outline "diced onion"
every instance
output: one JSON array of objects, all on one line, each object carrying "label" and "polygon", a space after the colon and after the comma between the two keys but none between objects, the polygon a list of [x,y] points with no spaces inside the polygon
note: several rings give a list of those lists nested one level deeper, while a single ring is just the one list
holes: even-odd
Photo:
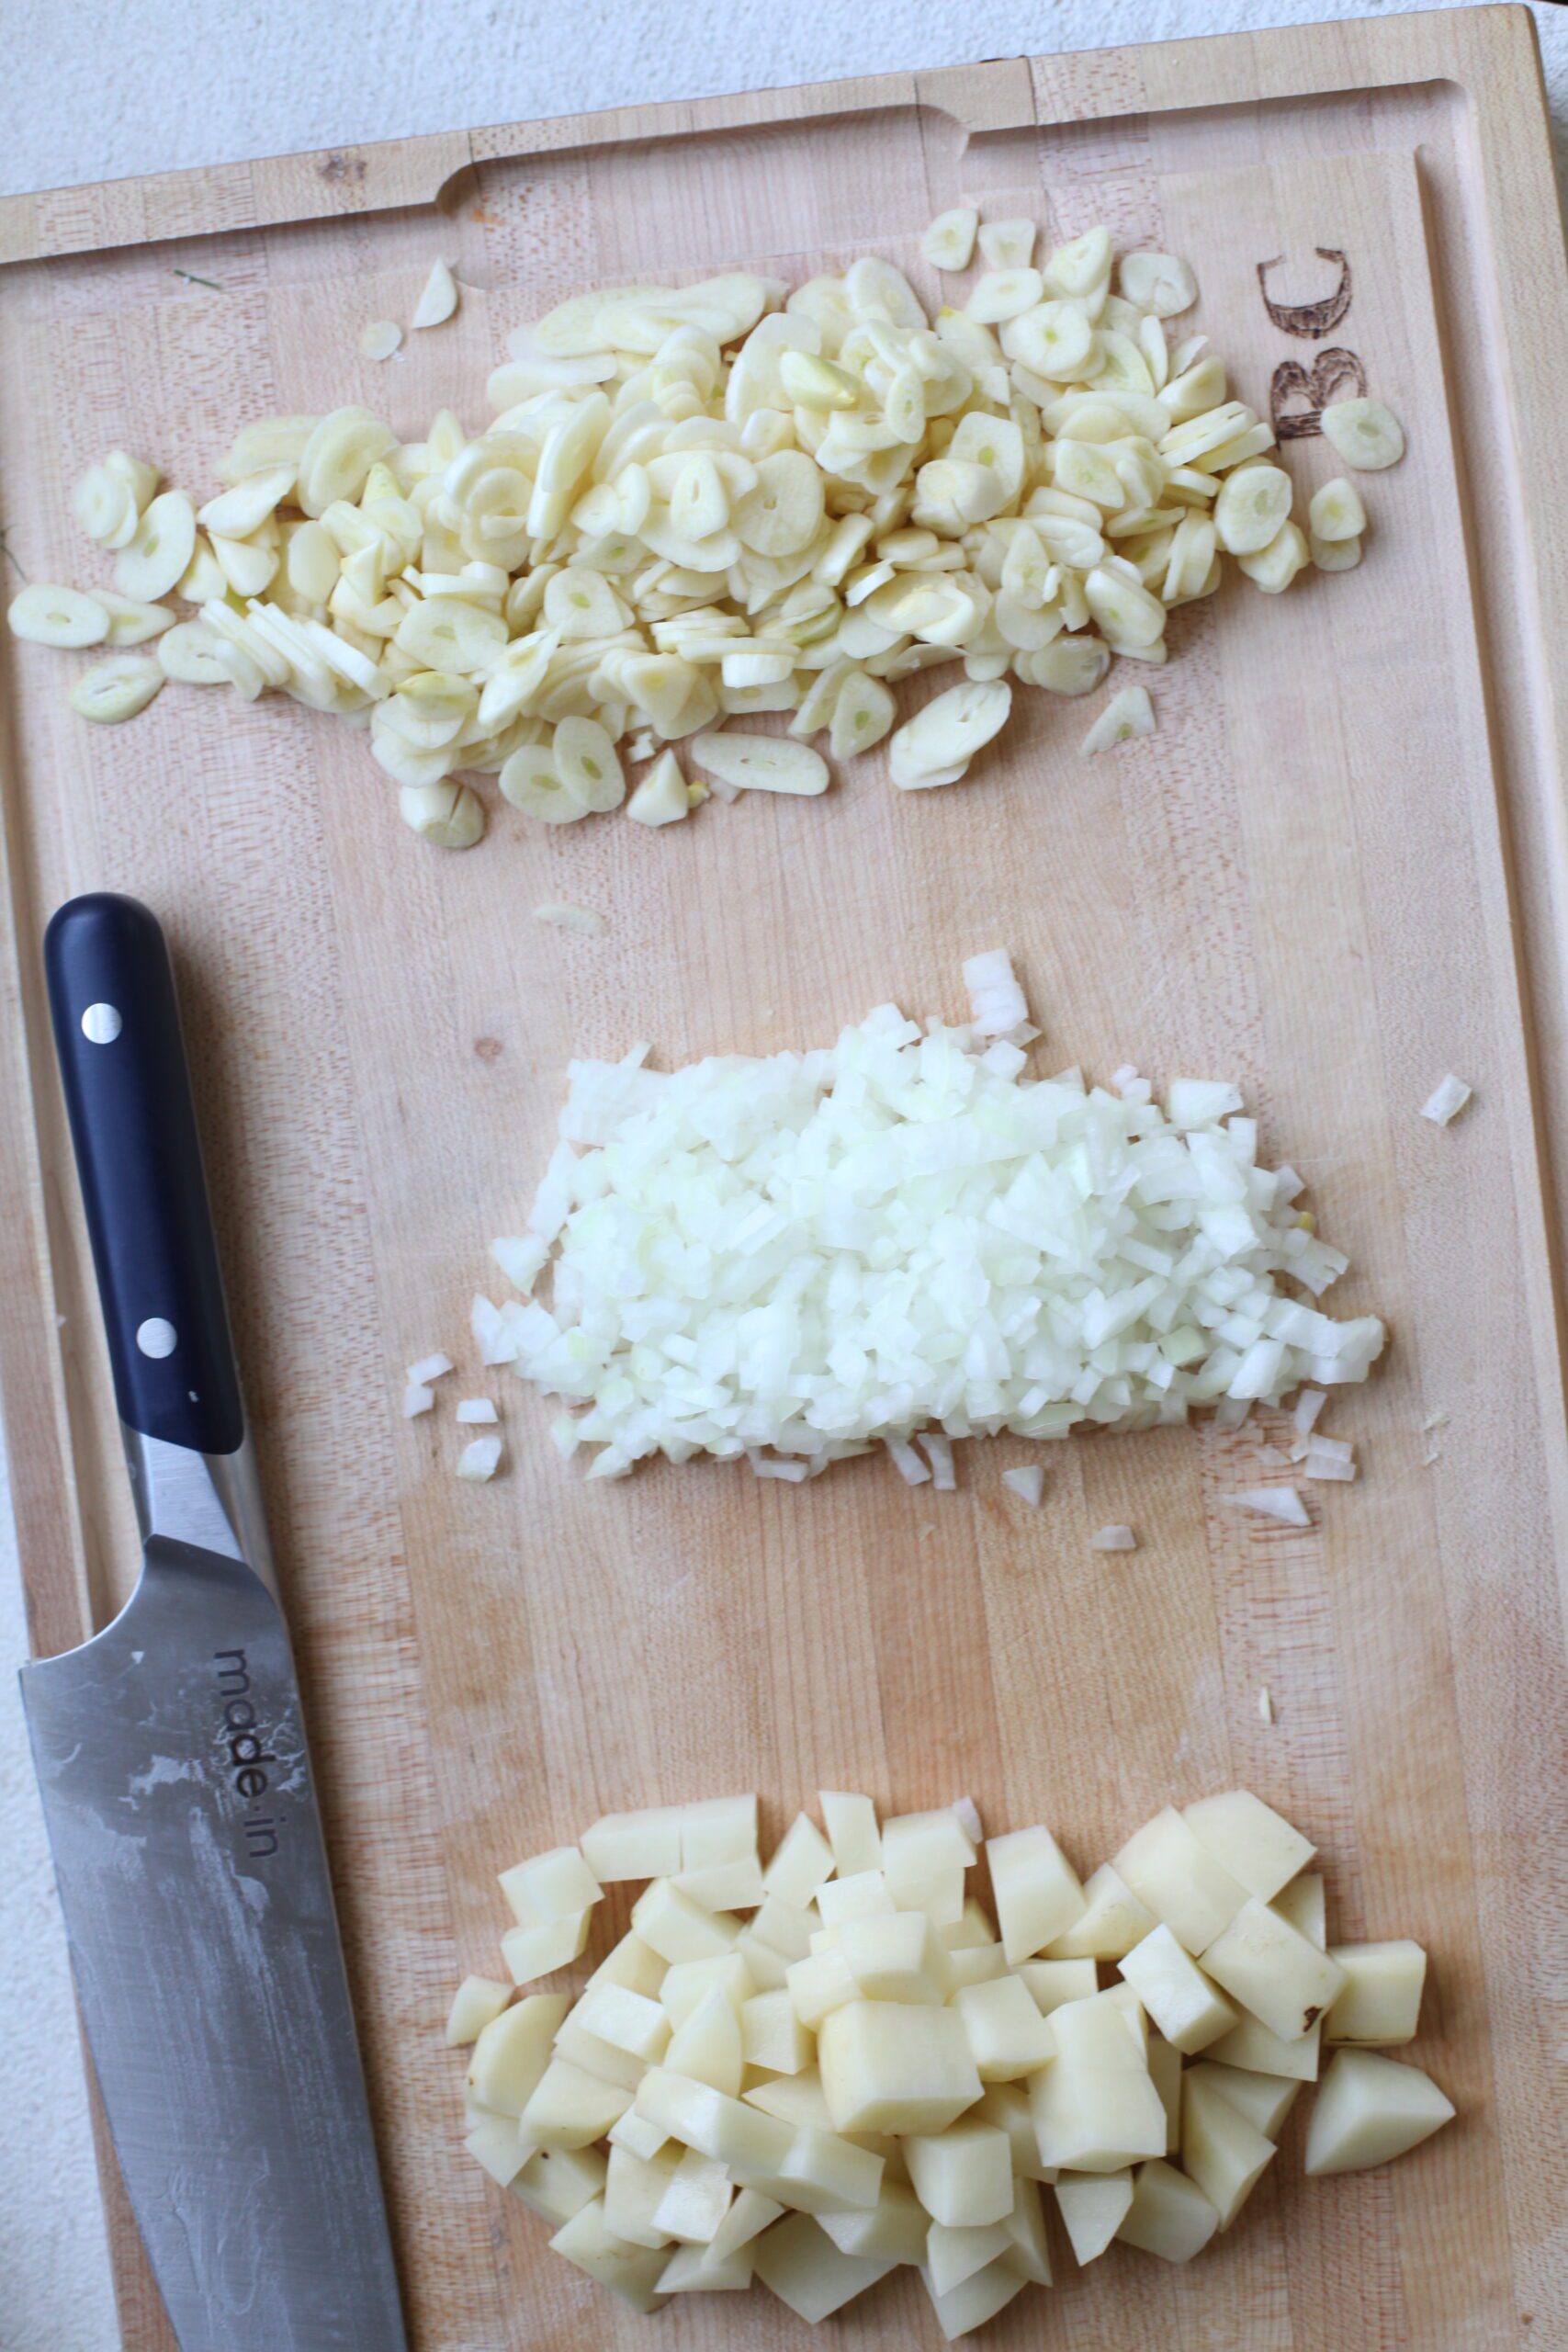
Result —
[{"label": "diced onion", "polygon": [[1224,1495],[1221,1498],[1226,1505],[1247,1513],[1270,1519],[1295,1529],[1311,1526],[1310,1517],[1297,1491],[1290,1487],[1258,1487]]},{"label": "diced onion", "polygon": [[1421,1108],[1419,1116],[1441,1126],[1447,1126],[1472,1100],[1472,1089],[1452,1074],[1446,1074]]},{"label": "diced onion", "polygon": [[1037,1464],[1012,1467],[1002,1472],[1002,1484],[1031,1507],[1039,1507],[1043,1497],[1044,1476],[1043,1467]]},{"label": "diced onion", "polygon": [[1124,1524],[1108,1524],[1099,1529],[1091,1538],[1091,1548],[1105,1553],[1127,1553],[1136,1548],[1136,1539],[1133,1530]]}]

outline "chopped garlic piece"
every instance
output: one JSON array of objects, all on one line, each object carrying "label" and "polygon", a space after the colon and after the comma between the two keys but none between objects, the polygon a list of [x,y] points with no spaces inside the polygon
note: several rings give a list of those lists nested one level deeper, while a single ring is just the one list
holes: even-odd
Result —
[{"label": "chopped garlic piece", "polygon": [[1119,266],[1118,281],[1122,299],[1162,320],[1178,314],[1195,303],[1198,290],[1194,275],[1186,261],[1162,253],[1139,251],[1123,254]]},{"label": "chopped garlic piece", "polygon": [[1322,412],[1322,433],[1344,461],[1359,470],[1380,470],[1395,465],[1404,455],[1405,442],[1402,425],[1385,404],[1374,399],[1359,398],[1331,403]]},{"label": "chopped garlic piece", "polygon": [[594,936],[603,934],[606,927],[604,918],[593,911],[576,904],[551,902],[536,906],[533,911],[535,920],[581,935]]},{"label": "chopped garlic piece", "polygon": [[1080,750],[1084,756],[1091,756],[1129,739],[1153,734],[1156,725],[1154,709],[1146,689],[1139,685],[1123,689],[1114,695],[1083,739]]},{"label": "chopped garlic piece", "polygon": [[1362,544],[1360,537],[1325,540],[1314,534],[1309,537],[1308,545],[1311,560],[1314,568],[1325,573],[1341,572],[1356,568],[1361,560]]},{"label": "chopped garlic piece", "polygon": [[423,838],[445,848],[457,849],[471,847],[481,838],[485,826],[483,804],[469,786],[455,781],[405,784],[399,792],[399,808],[405,823]]},{"label": "chopped garlic piece", "polygon": [[974,208],[956,207],[937,215],[927,227],[921,238],[921,256],[932,266],[945,273],[958,273],[968,267],[973,255],[979,214]]},{"label": "chopped garlic piece", "polygon": [[1099,1529],[1090,1539],[1092,1548],[1098,1551],[1111,1553],[1126,1553],[1136,1549],[1136,1538],[1133,1530],[1124,1524],[1108,1524]]},{"label": "chopped garlic piece", "polygon": [[456,1420],[460,1424],[494,1424],[499,1419],[494,1401],[486,1396],[460,1399],[456,1408]]},{"label": "chopped garlic piece", "polygon": [[1472,1098],[1472,1088],[1451,1074],[1446,1074],[1422,1107],[1418,1115],[1441,1126],[1447,1126],[1467,1105]]},{"label": "chopped garlic piece", "polygon": [[501,1438],[491,1436],[473,1440],[464,1447],[457,1463],[456,1475],[463,1480],[485,1483],[492,1477],[500,1462],[502,1447]]},{"label": "chopped garlic piece", "polygon": [[401,345],[403,338],[402,330],[395,322],[379,321],[367,323],[359,335],[359,351],[366,359],[378,362],[389,359]]},{"label": "chopped garlic piece", "polygon": [[457,307],[457,288],[451,269],[445,260],[438,258],[433,266],[410,322],[412,330],[425,330],[444,323],[452,317]]},{"label": "chopped garlic piece", "polygon": [[1011,707],[1011,686],[1004,680],[955,686],[938,695],[891,737],[890,766],[893,782],[902,789],[921,789],[962,780],[974,755],[1001,730]]},{"label": "chopped garlic piece", "polygon": [[735,789],[762,790],[790,795],[815,796],[826,790],[830,775],[825,761],[805,742],[772,736],[710,732],[698,735],[690,744],[691,757],[711,775]]}]

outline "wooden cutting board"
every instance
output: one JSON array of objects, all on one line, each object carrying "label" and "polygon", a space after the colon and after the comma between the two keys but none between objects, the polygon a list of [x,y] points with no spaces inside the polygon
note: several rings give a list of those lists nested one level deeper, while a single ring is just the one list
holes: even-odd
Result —
[{"label": "wooden cutting board", "polygon": [[[672,838],[596,821],[563,833],[500,810],[484,847],[461,858],[425,852],[400,830],[388,787],[353,731],[269,700],[171,690],[117,730],[84,727],[64,705],[71,663],[4,639],[6,965],[0,1222],[2,1382],[36,1647],[77,1642],[120,1601],[135,1560],[38,967],[49,911],[67,894],[118,888],[165,920],[178,963],[243,1361],[313,1729],[415,2340],[422,2352],[643,2343],[649,2329],[545,2252],[543,2229],[459,2154],[458,2067],[438,2027],[465,1967],[493,1968],[500,1869],[603,1810],[757,1786],[773,1831],[818,1785],[863,1786],[901,1810],[966,1792],[996,1827],[1046,1818],[1087,1863],[1164,1802],[1243,1781],[1319,1841],[1331,1872],[1337,1933],[1413,1934],[1434,1968],[1417,2057],[1446,2085],[1461,2120],[1388,2174],[1308,2184],[1298,2130],[1218,2251],[1178,2274],[1124,2251],[1010,2311],[996,2345],[1495,2352],[1566,2342],[1561,1561],[1568,1555],[1560,1242],[1568,1201],[1562,247],[1529,17],[1507,7],[965,68],[245,164],[0,206],[0,509],[11,554],[35,577],[98,577],[68,517],[76,472],[107,446],[139,449],[199,488],[237,422],[350,399],[389,408],[409,435],[448,401],[475,425],[505,331],[584,284],[743,264],[795,276],[883,250],[934,293],[917,237],[936,210],[1031,211],[1047,241],[1104,219],[1121,241],[1164,243],[1193,260],[1201,321],[1258,405],[1311,411],[1328,339],[1405,420],[1409,454],[1366,485],[1371,539],[1358,571],[1273,599],[1235,584],[1175,617],[1157,734],[1111,757],[1079,758],[1088,713],[1026,695],[999,753],[963,789],[905,798],[864,763],[820,801],[716,805]],[[958,1016],[967,953],[1006,944],[1060,1061],[1238,1075],[1262,1120],[1266,1155],[1303,1171],[1326,1230],[1352,1253],[1339,1311],[1376,1306],[1393,1344],[1375,1378],[1332,1413],[1361,1457],[1355,1487],[1311,1489],[1312,1529],[1247,1523],[1216,1499],[1252,1476],[1272,1424],[1071,1442],[1050,1451],[1045,1507],[1033,1514],[1000,1487],[1013,1442],[961,1447],[961,1492],[908,1491],[870,1459],[799,1491],[691,1467],[586,1489],[543,1440],[547,1411],[505,1377],[506,1476],[485,1490],[457,1485],[449,1399],[421,1421],[398,1418],[401,1366],[456,1344],[493,1233],[513,1227],[543,1164],[571,1050],[668,1058],[826,1041],[874,1001]],[[766,2296],[671,2310],[659,2340],[784,2347],[805,2332]],[[452,325],[372,368],[359,327],[405,316],[444,253],[466,288]],[[169,2343],[105,2151],[125,2344]],[[868,2347],[937,2341],[907,2278],[878,2290],[839,2325]],[[1446,1070],[1477,1088],[1445,1133],[1416,1115]],[[606,918],[599,939],[536,924],[547,899],[587,903]],[[1285,460],[1306,487],[1337,469],[1309,431]],[[1140,1548],[1108,1560],[1088,1549],[1096,1526],[1126,1521]],[[1287,307],[1322,301],[1344,277],[1330,339]]]}]

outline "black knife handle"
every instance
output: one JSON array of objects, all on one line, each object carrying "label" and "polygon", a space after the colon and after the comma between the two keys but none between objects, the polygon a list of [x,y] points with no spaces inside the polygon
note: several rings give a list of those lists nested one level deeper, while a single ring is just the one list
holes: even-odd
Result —
[{"label": "black knife handle", "polygon": [[168,950],[155,916],[130,897],[97,892],[73,899],[55,911],[44,937],[44,959],[56,1046],[121,1419],[138,1432],[206,1453],[228,1453],[243,1442],[243,1419]]}]

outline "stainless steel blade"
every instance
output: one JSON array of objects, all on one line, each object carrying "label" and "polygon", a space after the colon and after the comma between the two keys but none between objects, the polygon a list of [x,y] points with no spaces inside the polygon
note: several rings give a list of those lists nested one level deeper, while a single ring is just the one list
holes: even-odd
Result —
[{"label": "stainless steel blade", "polygon": [[274,1597],[243,1561],[152,1534],[135,1596],[116,1622],[82,1648],[24,1668],[22,1687],[85,2023],[126,2185],[183,2352],[231,2352],[251,2343],[273,2352],[402,2352],[406,2341],[288,1636]]}]

